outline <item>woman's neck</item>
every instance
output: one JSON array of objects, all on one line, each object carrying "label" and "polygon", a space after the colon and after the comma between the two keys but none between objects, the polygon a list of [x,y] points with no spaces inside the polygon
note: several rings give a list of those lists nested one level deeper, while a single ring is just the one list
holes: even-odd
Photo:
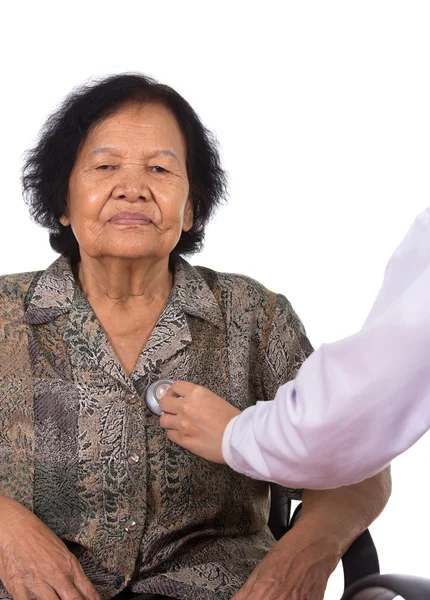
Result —
[{"label": "woman's neck", "polygon": [[95,259],[81,252],[81,260],[77,267],[77,276],[80,287],[89,301],[94,301],[98,303],[110,303],[126,305],[131,302],[139,301],[148,304],[161,299],[166,299],[172,287],[173,277],[169,270],[169,257],[160,260],[136,259],[127,259],[111,257],[105,257],[101,259]]}]

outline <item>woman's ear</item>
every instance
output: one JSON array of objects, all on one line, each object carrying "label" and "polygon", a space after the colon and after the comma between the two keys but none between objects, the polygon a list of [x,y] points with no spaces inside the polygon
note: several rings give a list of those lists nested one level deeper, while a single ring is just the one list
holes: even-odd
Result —
[{"label": "woman's ear", "polygon": [[193,205],[192,201],[190,197],[188,197],[184,212],[184,216],[182,229],[184,232],[188,232],[192,227],[193,223]]},{"label": "woman's ear", "polygon": [[66,227],[70,225],[70,222],[67,216],[63,215],[62,215],[59,220],[59,221],[62,225]]}]

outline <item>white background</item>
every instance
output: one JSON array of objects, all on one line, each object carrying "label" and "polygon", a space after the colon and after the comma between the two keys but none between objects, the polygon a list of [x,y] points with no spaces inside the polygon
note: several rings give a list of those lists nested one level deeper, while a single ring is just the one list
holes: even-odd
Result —
[{"label": "white background", "polygon": [[[304,322],[314,346],[346,336],[361,326],[378,289],[387,259],[417,213],[429,204],[430,190],[430,3],[424,0],[300,1],[190,1],[146,0],[119,2],[39,2],[2,3],[0,116],[1,120],[0,274],[45,268],[55,257],[48,244],[47,234],[30,222],[21,198],[19,179],[22,153],[31,145],[45,117],[73,87],[92,77],[132,70],[142,71],[174,87],[187,98],[220,141],[224,164],[230,175],[230,199],[209,227],[205,250],[191,261],[217,269],[243,273],[288,296]],[[372,528],[383,571],[430,576],[427,541],[430,531],[428,512],[430,435],[393,465],[394,492],[388,507]],[[335,600],[341,595],[342,579],[339,569],[330,582],[326,597]]]}]

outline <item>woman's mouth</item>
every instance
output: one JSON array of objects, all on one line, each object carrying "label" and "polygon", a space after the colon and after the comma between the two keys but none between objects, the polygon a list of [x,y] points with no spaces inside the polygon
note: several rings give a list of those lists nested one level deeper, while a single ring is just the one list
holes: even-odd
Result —
[{"label": "woman's mouth", "polygon": [[152,222],[149,218],[144,215],[140,213],[124,212],[119,212],[112,217],[108,222],[119,225],[136,225],[134,226],[148,225]]}]

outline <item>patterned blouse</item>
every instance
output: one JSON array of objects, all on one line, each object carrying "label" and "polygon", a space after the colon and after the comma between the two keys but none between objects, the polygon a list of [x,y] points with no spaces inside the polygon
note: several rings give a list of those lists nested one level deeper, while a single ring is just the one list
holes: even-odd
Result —
[{"label": "patterned blouse", "polygon": [[[272,399],[279,385],[294,377],[299,367],[312,350],[299,320],[286,298],[272,293],[250,278],[193,267],[181,258],[173,262],[174,284],[166,305],[131,375],[125,373],[86,298],[75,283],[69,262],[61,257],[45,271],[0,277],[0,494],[14,498],[32,510],[74,553],[104,600],[111,598],[127,585],[135,592],[152,592],[189,600],[225,600],[236,592],[275,542],[268,529],[269,485],[238,474],[225,466],[202,460],[168,440],[165,431],[143,401],[146,388],[159,378],[184,379],[207,387],[242,410],[259,400]],[[301,490],[284,490],[289,497],[298,498]],[[0,582],[0,599],[9,597]]]}]

